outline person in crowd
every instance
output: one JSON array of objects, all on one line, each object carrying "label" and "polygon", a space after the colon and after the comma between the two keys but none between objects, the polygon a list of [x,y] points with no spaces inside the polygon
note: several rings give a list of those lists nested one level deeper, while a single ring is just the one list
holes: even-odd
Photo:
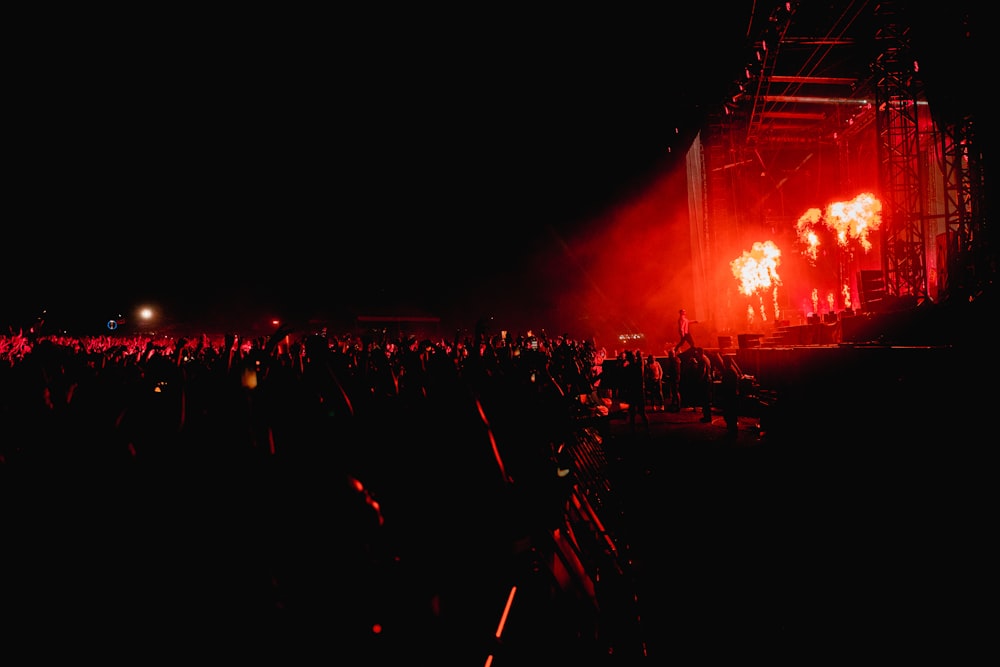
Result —
[{"label": "person in crowd", "polygon": [[733,353],[722,357],[722,369],[719,390],[718,402],[722,410],[728,434],[734,437],[738,432],[739,400],[739,386],[742,372]]},{"label": "person in crowd", "polygon": [[701,410],[703,423],[711,422],[712,417],[711,409],[712,379],[711,361],[701,348],[696,347],[685,351],[682,355],[682,391],[688,398],[689,404],[693,410]]},{"label": "person in crowd", "polygon": [[669,410],[673,412],[679,412],[682,406],[681,395],[681,356],[672,348],[667,351],[667,356],[664,366],[664,380],[667,390],[667,397],[670,403]]},{"label": "person in crowd", "polygon": [[698,387],[697,393],[702,414],[701,423],[708,423],[712,421],[713,381],[713,369],[711,359],[702,347],[697,347],[693,349],[694,356],[698,359],[699,366]]},{"label": "person in crowd", "polygon": [[646,390],[650,398],[651,407],[653,411],[665,411],[666,408],[663,390],[663,367],[653,354],[649,353],[646,360],[645,369],[645,374]]},{"label": "person in crowd", "polygon": [[722,354],[717,350],[705,350],[705,352],[709,357],[712,367],[712,378],[713,382],[717,382],[721,381],[725,363]]},{"label": "person in crowd", "polygon": [[649,421],[646,409],[646,395],[644,365],[642,351],[634,350],[625,350],[623,353],[624,361],[620,369],[622,381],[622,386],[621,390],[623,402],[628,404],[628,420],[631,431],[635,433],[637,421],[641,422],[647,432],[649,428]]},{"label": "person in crowd", "polygon": [[691,324],[697,324],[698,320],[691,320],[687,317],[686,310],[681,307],[677,321],[677,331],[679,339],[673,348],[675,352],[680,352],[682,346],[686,343],[691,349],[696,347],[690,328]]},{"label": "person in crowd", "polygon": [[623,349],[616,352],[615,357],[610,364],[606,365],[601,374],[601,388],[605,390],[608,396],[616,406],[627,401],[624,397],[625,373],[624,369],[627,362],[627,351]]}]

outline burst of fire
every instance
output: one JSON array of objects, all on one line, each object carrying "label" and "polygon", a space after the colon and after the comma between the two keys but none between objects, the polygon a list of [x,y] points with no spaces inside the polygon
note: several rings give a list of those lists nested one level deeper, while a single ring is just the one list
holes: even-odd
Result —
[{"label": "burst of fire", "polygon": [[852,307],[851,292],[849,284],[845,283],[842,288],[842,295],[845,309],[849,309]]},{"label": "burst of fire", "polygon": [[827,225],[836,232],[839,245],[846,247],[850,240],[858,240],[865,252],[869,251],[872,245],[868,238],[868,233],[877,229],[881,223],[881,202],[870,193],[861,193],[852,200],[847,202],[835,202],[828,207],[826,218]]},{"label": "burst of fire", "polygon": [[810,208],[797,220],[796,229],[798,240],[803,243],[805,247],[803,254],[815,261],[818,254],[818,247],[820,243],[818,235],[813,228],[821,220],[822,214],[819,208]]},{"label": "burst of fire", "polygon": [[738,282],[741,293],[747,296],[751,296],[760,291],[781,285],[781,279],[777,272],[777,267],[780,262],[781,251],[772,241],[754,242],[750,252],[744,251],[741,257],[735,259],[730,262],[731,269]]},{"label": "burst of fire", "polygon": [[856,240],[867,253],[873,246],[867,235],[880,227],[882,204],[872,193],[861,193],[852,200],[831,203],[823,213],[817,208],[808,209],[799,219],[796,224],[797,239],[805,246],[802,253],[814,261],[817,257],[820,241],[815,227],[822,223],[836,235],[838,245],[847,248],[852,240]]}]

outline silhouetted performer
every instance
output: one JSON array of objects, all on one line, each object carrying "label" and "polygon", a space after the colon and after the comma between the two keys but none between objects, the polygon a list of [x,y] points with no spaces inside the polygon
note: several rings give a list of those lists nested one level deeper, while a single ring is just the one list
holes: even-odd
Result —
[{"label": "silhouetted performer", "polygon": [[690,325],[698,322],[695,320],[689,320],[686,314],[686,310],[682,308],[679,312],[677,323],[679,339],[677,343],[673,348],[675,352],[679,352],[682,345],[686,342],[690,348],[695,348],[695,343],[690,331]]}]

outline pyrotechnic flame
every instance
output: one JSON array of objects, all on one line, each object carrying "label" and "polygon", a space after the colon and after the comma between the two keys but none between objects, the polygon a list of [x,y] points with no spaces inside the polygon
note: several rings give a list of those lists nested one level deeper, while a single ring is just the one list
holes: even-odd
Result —
[{"label": "pyrotechnic flame", "polygon": [[818,304],[819,300],[818,293],[818,289],[814,288],[811,293],[812,309],[813,313],[818,313]]},{"label": "pyrotechnic flame", "polygon": [[780,262],[781,251],[772,241],[754,242],[750,252],[744,251],[741,257],[732,260],[730,264],[733,274],[739,283],[740,291],[747,296],[751,296],[758,292],[781,284],[781,279],[777,272],[777,267]]},{"label": "pyrotechnic flame", "polygon": [[797,239],[806,247],[801,252],[812,260],[816,260],[820,243],[815,227],[821,223],[836,235],[838,245],[847,248],[852,240],[856,240],[866,253],[873,247],[868,237],[868,233],[880,227],[882,204],[872,193],[862,193],[849,201],[831,203],[823,214],[818,208],[810,208],[800,217],[796,224]]},{"label": "pyrotechnic flame", "polygon": [[839,244],[846,247],[849,241],[856,238],[866,253],[873,247],[868,238],[868,231],[877,229],[881,222],[881,202],[870,193],[861,193],[852,200],[847,202],[835,202],[828,207],[826,217],[826,224],[836,232]]},{"label": "pyrotechnic flame", "polygon": [[835,298],[833,292],[829,292],[827,296],[827,300],[829,312],[835,312]]},{"label": "pyrotechnic flame", "polygon": [[819,208],[810,208],[800,217],[796,224],[796,230],[798,238],[805,246],[803,253],[814,261],[817,257],[820,242],[818,236],[812,227],[820,221],[822,213]]},{"label": "pyrotechnic flame", "polygon": [[844,303],[845,309],[850,309],[852,306],[851,293],[849,284],[845,283],[842,289],[842,295]]}]

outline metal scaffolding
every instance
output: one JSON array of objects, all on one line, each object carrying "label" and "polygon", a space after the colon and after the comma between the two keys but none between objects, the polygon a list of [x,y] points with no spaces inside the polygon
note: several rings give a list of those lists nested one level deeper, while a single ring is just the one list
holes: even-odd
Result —
[{"label": "metal scaffolding", "polygon": [[875,88],[877,129],[879,144],[880,170],[884,223],[882,227],[882,261],[885,272],[886,291],[890,296],[915,298],[918,303],[928,297],[926,261],[926,220],[923,194],[925,187],[921,158],[920,103],[923,98],[920,79],[914,71],[908,27],[895,21],[896,16],[890,13],[876,35],[882,49],[874,65],[878,76]]},{"label": "metal scaffolding", "polygon": [[973,120],[968,116],[957,123],[941,126],[941,169],[944,176],[944,194],[946,237],[945,270],[939,274],[939,291],[947,298],[960,298],[973,295],[990,280],[990,274],[976,268],[988,266],[988,242],[983,231],[986,213],[982,204],[985,200],[985,181],[982,156],[977,149]]},{"label": "metal scaffolding", "polygon": [[[951,23],[940,25],[893,0],[874,3],[843,3],[842,13],[809,12],[810,5],[782,3],[773,10],[759,39],[753,40],[750,62],[734,82],[731,95],[702,132],[702,205],[711,224],[702,229],[703,252],[731,251],[739,242],[789,229],[803,208],[831,193],[852,192],[877,180],[882,219],[878,231],[878,270],[868,262],[859,269],[859,294],[876,295],[874,309],[898,309],[931,300],[970,299],[986,290],[995,277],[997,261],[989,233],[985,160],[990,128],[982,124],[982,107],[948,76],[972,66],[969,17],[948,15]],[[938,97],[928,100],[927,86],[937,86]],[[934,66],[921,69],[921,57]],[[704,287],[718,295],[715,283]]]}]

